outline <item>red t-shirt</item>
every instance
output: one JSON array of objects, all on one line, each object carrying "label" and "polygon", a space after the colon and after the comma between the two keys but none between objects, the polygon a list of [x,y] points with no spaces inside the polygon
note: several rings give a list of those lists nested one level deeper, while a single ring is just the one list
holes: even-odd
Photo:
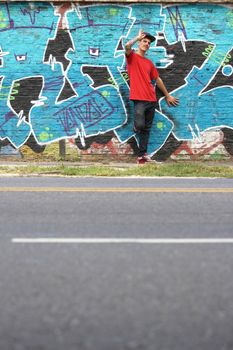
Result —
[{"label": "red t-shirt", "polygon": [[156,80],[159,76],[158,72],[152,61],[147,58],[143,57],[136,53],[132,50],[128,56],[126,56],[127,64],[127,70],[129,75],[130,81],[130,100],[156,101],[157,100],[156,96],[155,89],[152,83],[152,80]]}]

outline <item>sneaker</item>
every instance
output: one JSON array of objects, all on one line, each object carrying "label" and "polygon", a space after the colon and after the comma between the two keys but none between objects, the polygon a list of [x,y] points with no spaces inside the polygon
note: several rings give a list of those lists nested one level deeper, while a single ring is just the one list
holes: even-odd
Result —
[{"label": "sneaker", "polygon": [[156,161],[151,158],[146,152],[143,156],[144,159],[146,159],[146,162],[150,162],[155,163]]},{"label": "sneaker", "polygon": [[146,154],[142,156],[137,158],[137,163],[140,164],[156,163],[156,161],[152,160],[151,157]]},{"label": "sneaker", "polygon": [[147,163],[146,159],[143,157],[138,157],[137,160],[137,164],[143,165],[143,164]]}]

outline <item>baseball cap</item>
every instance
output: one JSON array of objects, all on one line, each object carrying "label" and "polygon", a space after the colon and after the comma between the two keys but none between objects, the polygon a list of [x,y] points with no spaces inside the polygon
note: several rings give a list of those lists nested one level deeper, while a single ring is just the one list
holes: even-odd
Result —
[{"label": "baseball cap", "polygon": [[155,40],[155,37],[149,33],[148,32],[144,32],[145,36],[145,38],[147,38],[152,42],[156,41]]}]

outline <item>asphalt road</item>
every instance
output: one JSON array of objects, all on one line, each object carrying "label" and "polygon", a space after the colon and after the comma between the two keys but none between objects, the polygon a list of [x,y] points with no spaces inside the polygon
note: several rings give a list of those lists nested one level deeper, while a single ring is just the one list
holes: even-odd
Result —
[{"label": "asphalt road", "polygon": [[183,350],[233,350],[233,282],[232,278],[233,256],[233,179],[155,179],[27,177],[0,177],[0,241],[0,350],[7,350]]}]

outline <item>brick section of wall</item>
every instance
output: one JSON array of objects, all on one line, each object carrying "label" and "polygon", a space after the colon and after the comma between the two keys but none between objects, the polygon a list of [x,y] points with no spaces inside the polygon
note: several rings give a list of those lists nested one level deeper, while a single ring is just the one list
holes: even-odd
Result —
[{"label": "brick section of wall", "polygon": [[87,0],[85,4],[67,3],[57,6],[44,2],[13,2],[0,4],[0,65],[1,73],[0,98],[0,154],[13,153],[26,154],[29,148],[36,154],[46,154],[46,150],[63,140],[67,143],[67,149],[72,149],[76,154],[91,155],[132,155],[137,153],[138,136],[133,132],[133,104],[129,100],[129,78],[125,69],[124,44],[128,39],[136,36],[140,28],[152,33],[156,36],[156,41],[150,48],[148,57],[154,62],[169,92],[180,99],[180,104],[175,108],[168,107],[161,93],[157,91],[159,102],[157,106],[150,136],[148,153],[154,154],[155,158],[164,160],[170,157],[188,157],[194,159],[201,157],[231,157],[233,153],[233,123],[232,112],[233,88],[233,6],[206,3],[192,4],[158,4],[154,2],[133,3],[89,4]]}]

